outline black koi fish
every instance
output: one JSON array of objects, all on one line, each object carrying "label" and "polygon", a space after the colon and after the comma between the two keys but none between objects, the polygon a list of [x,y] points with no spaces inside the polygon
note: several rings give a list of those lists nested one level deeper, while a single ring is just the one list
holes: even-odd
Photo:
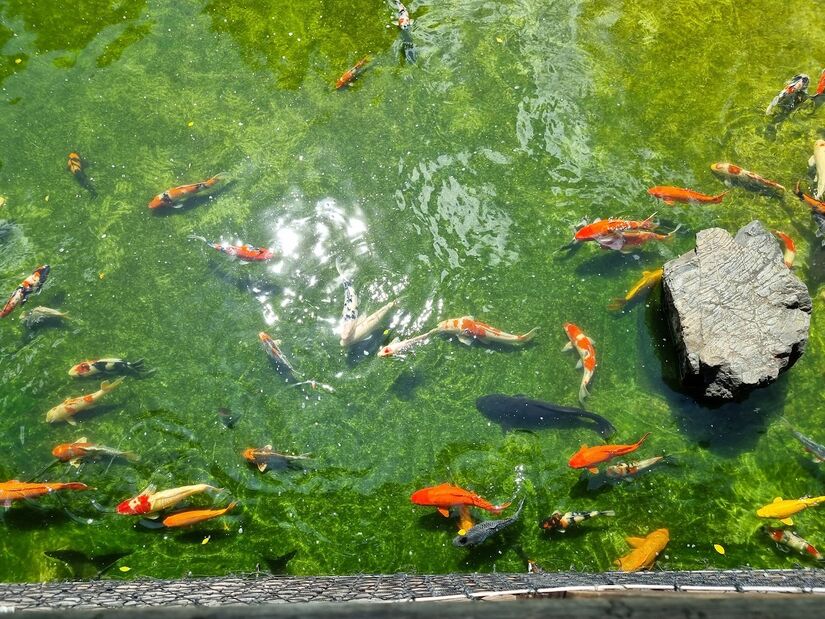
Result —
[{"label": "black koi fish", "polygon": [[477,398],[476,407],[484,416],[499,424],[505,429],[511,428],[520,429],[532,429],[554,427],[566,428],[575,427],[590,427],[606,438],[614,434],[617,430],[609,421],[600,415],[577,408],[561,406],[553,403],[530,399],[525,396],[508,396],[501,394],[494,394]]}]

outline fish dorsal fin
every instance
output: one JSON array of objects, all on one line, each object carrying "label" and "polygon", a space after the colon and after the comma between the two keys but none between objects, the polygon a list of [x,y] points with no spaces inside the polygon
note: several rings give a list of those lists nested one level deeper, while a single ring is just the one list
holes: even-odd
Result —
[{"label": "fish dorsal fin", "polygon": [[268,444],[264,446],[264,449],[271,450],[272,450],[272,445],[270,444]]},{"label": "fish dorsal fin", "polygon": [[76,443],[84,443],[88,442],[88,438],[84,436],[82,437],[80,437],[75,440]]},{"label": "fish dorsal fin", "polygon": [[156,485],[154,484],[149,484],[146,488],[139,493],[138,496],[142,495],[146,495],[153,494],[156,492]]},{"label": "fish dorsal fin", "polygon": [[783,501],[782,497],[776,497],[773,501],[773,503],[777,503]]},{"label": "fish dorsal fin", "polygon": [[390,343],[391,344],[399,343],[400,341],[399,337],[397,336],[393,338]]},{"label": "fish dorsal fin", "polygon": [[584,449],[588,449],[590,447],[586,444],[581,444],[580,446],[580,450]]},{"label": "fish dorsal fin", "polygon": [[646,542],[645,538],[639,537],[627,537],[626,540],[629,545],[634,548],[637,548]]},{"label": "fish dorsal fin", "polygon": [[786,525],[791,526],[793,525],[793,521],[792,518],[788,517],[790,518],[784,518],[779,521]]}]

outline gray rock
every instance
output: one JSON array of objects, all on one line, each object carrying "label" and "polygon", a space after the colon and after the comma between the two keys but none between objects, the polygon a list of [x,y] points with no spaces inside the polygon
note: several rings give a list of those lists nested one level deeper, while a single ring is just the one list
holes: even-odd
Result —
[{"label": "gray rock", "polygon": [[717,228],[702,230],[696,235],[696,249],[664,264],[663,280],[665,309],[678,352],[683,386],[713,400],[738,398],[754,388],[769,385],[781,372],[790,368],[803,353],[807,342],[812,304],[807,288],[783,263],[783,254],[775,237],[757,220],[739,230],[734,240],[727,231]]}]

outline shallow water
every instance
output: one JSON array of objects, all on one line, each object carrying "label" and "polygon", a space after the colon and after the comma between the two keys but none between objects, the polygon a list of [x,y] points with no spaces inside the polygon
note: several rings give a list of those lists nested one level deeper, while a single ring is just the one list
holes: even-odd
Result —
[{"label": "shallow water", "polygon": [[[805,457],[781,418],[823,443],[821,299],[816,300],[807,352],[791,371],[742,403],[708,410],[673,389],[674,362],[661,320],[658,292],[620,315],[605,308],[642,274],[691,248],[696,230],[717,225],[732,231],[755,218],[791,234],[798,242],[797,273],[815,294],[823,279],[823,262],[809,213],[794,199],[777,200],[736,190],[721,205],[665,207],[644,193],[651,184],[674,184],[712,193],[722,190],[708,164],[729,159],[790,186],[805,173],[813,141],[822,134],[823,113],[803,109],[780,124],[769,124],[763,110],[786,79],[803,70],[816,80],[825,33],[821,12],[812,2],[577,2],[460,0],[410,3],[419,62],[406,64],[392,11],[379,1],[131,2],[88,0],[64,4],[0,0],[0,194],[8,199],[0,214],[22,226],[0,252],[0,286],[6,295],[39,263],[53,266],[49,283],[30,303],[68,310],[73,321],[29,332],[19,323],[20,309],[0,324],[0,479],[82,480],[96,490],[50,496],[1,513],[1,580],[225,574],[258,570],[295,574],[480,571],[522,571],[527,556],[549,570],[607,570],[628,548],[623,538],[667,526],[672,541],[656,565],[668,568],[789,567],[805,559],[779,552],[760,532],[755,510],[777,496],[822,495],[823,474]],[[585,428],[506,433],[476,412],[475,398],[496,391],[576,405],[580,375],[573,355],[562,352],[565,321],[575,321],[595,340],[599,363],[587,407],[612,420],[620,443],[653,432],[638,457],[669,454],[674,462],[630,483],[592,492],[565,463],[579,445],[599,438]],[[343,354],[335,331],[344,301],[335,261],[351,272],[365,313],[398,296],[402,304],[387,326],[404,338],[447,318],[470,314],[511,332],[542,328],[534,343],[521,349],[485,348],[437,338],[403,361],[374,358],[381,339],[351,355]],[[451,546],[456,524],[408,501],[415,489],[450,480],[498,503],[512,496],[522,475],[523,519],[494,541],[470,551]],[[237,511],[189,530],[152,530],[110,510],[151,483],[163,488],[201,482],[225,488],[224,495],[194,499],[202,507],[240,501]],[[71,379],[66,371],[78,361],[109,356],[145,358],[154,375],[128,381],[74,427],[44,423],[45,412],[65,398],[95,390],[98,381]],[[626,256],[586,246],[558,253],[582,218],[651,215],[683,228],[673,241]],[[80,438],[141,453],[142,461],[50,466],[52,446]],[[148,199],[168,187],[202,180],[223,170],[232,180],[219,192],[162,215],[147,210]],[[283,350],[303,375],[334,386],[335,393],[290,386],[267,359],[256,338],[262,329],[283,341]],[[245,447],[265,445],[314,457],[306,469],[261,473],[239,457]],[[273,247],[280,257],[266,265],[239,265],[187,235]],[[551,539],[536,524],[554,510],[616,509],[617,514]],[[796,517],[800,535],[825,546],[825,529],[814,509]],[[351,89],[336,93],[333,81],[364,54],[373,60]],[[66,155],[75,149],[85,158],[94,196],[66,171]],[[216,412],[222,406],[241,416],[233,430],[225,427]]]}]

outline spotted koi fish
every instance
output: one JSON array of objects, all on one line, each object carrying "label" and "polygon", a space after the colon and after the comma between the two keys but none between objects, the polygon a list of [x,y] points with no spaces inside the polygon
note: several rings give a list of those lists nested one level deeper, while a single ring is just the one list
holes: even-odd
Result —
[{"label": "spotted koi fish", "polygon": [[816,548],[800,536],[790,530],[780,529],[765,526],[761,528],[769,537],[777,543],[796,551],[817,561],[823,561],[825,558]]},{"label": "spotted koi fish", "polygon": [[237,258],[243,262],[263,262],[271,259],[275,254],[267,248],[258,248],[248,244],[237,244],[233,245],[218,243],[214,243],[201,236],[191,234],[188,238],[202,241],[210,247],[233,258]]},{"label": "spotted koi fish", "polygon": [[572,323],[565,323],[563,327],[565,332],[569,338],[569,342],[563,347],[562,351],[566,351],[574,349],[578,352],[580,358],[577,364],[576,368],[583,368],[583,376],[580,386],[579,397],[579,401],[583,403],[585,398],[589,395],[587,387],[593,376],[596,366],[596,354],[592,339],[588,338],[581,330],[578,326]]},{"label": "spotted koi fish", "polygon": [[84,361],[73,366],[67,373],[73,377],[91,377],[100,374],[122,374],[131,372],[136,373],[140,373],[144,371],[144,360],[140,359],[130,362],[123,359],[115,358],[104,358],[104,359]]},{"label": "spotted koi fish", "polygon": [[656,456],[656,457],[634,462],[624,462],[609,466],[605,468],[605,474],[608,478],[615,479],[625,479],[636,476],[650,469],[664,460],[664,456]]},{"label": "spotted koi fish", "polygon": [[504,332],[485,323],[476,320],[471,316],[465,316],[455,319],[450,319],[440,322],[433,331],[450,335],[456,335],[460,342],[470,346],[475,340],[485,343],[516,344],[523,344],[532,340],[538,330],[537,326],[525,334],[517,335]]},{"label": "spotted koi fish", "polygon": [[220,492],[222,490],[206,484],[196,484],[157,492],[155,485],[150,485],[135,497],[122,501],[116,508],[117,513],[123,515],[151,515],[174,506],[188,497],[208,491]]},{"label": "spotted koi fish", "polygon": [[741,186],[748,189],[754,189],[772,192],[785,192],[785,187],[774,181],[765,178],[757,174],[730,163],[713,163],[710,167],[713,172],[722,178],[727,182]]},{"label": "spotted koi fish", "polygon": [[406,353],[416,346],[424,343],[437,331],[434,329],[425,333],[402,341],[397,336],[388,344],[379,349],[377,356],[382,357],[394,357],[399,358],[404,357]]},{"label": "spotted koi fish", "polygon": [[809,76],[805,74],[797,74],[786,83],[785,86],[773,99],[767,108],[765,114],[769,115],[774,108],[778,106],[788,110],[793,110],[799,104],[804,102],[808,97],[807,90],[810,80]]},{"label": "spotted koi fish", "polygon": [[21,282],[0,311],[0,318],[7,316],[17,307],[26,303],[30,295],[40,292],[48,277],[50,270],[50,265],[42,265],[36,269],[33,273]]},{"label": "spotted koi fish", "polygon": [[559,511],[555,511],[552,515],[544,520],[541,524],[542,528],[549,531],[556,530],[564,532],[569,528],[591,518],[602,516],[611,517],[615,516],[615,511],[610,510],[604,511],[595,511],[585,512],[571,511],[563,514]]},{"label": "spotted koi fish", "polygon": [[153,210],[164,207],[181,208],[185,201],[196,196],[205,194],[213,188],[224,179],[223,174],[218,174],[204,181],[196,183],[178,186],[167,190],[156,196],[149,202],[148,207]]},{"label": "spotted koi fish", "polygon": [[352,67],[343,73],[336,82],[335,88],[339,90],[350,84],[365,70],[366,66],[369,61],[369,57],[366,56],[361,59]]},{"label": "spotted koi fish", "polygon": [[99,390],[93,393],[72,398],[68,398],[60,404],[48,411],[45,420],[49,423],[64,421],[72,425],[76,425],[76,421],[74,415],[95,405],[98,400],[121,384],[125,379],[125,377],[121,377],[111,382],[106,381],[102,382]]}]

